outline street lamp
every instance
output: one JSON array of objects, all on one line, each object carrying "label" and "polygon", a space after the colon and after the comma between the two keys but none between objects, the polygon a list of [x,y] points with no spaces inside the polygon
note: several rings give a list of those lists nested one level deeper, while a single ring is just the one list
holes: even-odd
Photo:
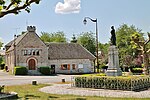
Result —
[{"label": "street lamp", "polygon": [[[86,26],[87,20],[87,19],[91,20],[91,21],[96,23],[96,56],[97,66],[97,70],[99,66],[98,57],[98,32],[97,23],[97,19],[93,19],[89,17],[85,17],[83,21],[83,22]],[[95,71],[95,66],[94,68],[94,73]],[[99,70],[96,71],[99,72]]]}]

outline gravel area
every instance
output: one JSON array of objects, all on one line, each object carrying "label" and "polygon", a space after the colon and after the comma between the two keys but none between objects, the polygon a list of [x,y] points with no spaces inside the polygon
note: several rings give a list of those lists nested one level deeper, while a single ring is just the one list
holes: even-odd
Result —
[{"label": "gravel area", "polygon": [[52,86],[48,86],[40,89],[40,91],[47,93],[56,94],[70,94],[84,96],[95,96],[110,97],[119,97],[134,98],[150,98],[150,90],[141,91],[139,92],[129,91],[113,90],[97,89],[85,88],[81,88],[71,87],[71,84],[55,84]]}]

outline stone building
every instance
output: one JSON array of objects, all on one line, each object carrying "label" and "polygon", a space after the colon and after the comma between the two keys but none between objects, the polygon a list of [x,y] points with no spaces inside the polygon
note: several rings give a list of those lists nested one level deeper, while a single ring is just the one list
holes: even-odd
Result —
[{"label": "stone building", "polygon": [[95,61],[95,56],[93,55],[83,47],[79,44],[73,43],[44,43],[39,37],[36,33],[36,28],[33,26],[28,26],[27,28],[27,32],[21,35],[16,37],[15,39],[10,42],[5,46],[6,50],[5,52],[6,54],[6,58],[5,56],[6,62],[6,66],[8,66],[9,71],[13,72],[14,68],[14,66],[22,66],[27,67],[29,73],[38,73],[38,68],[44,66],[48,66],[52,69],[53,69],[55,73],[88,73],[93,72],[94,65],[93,64],[94,59]]}]

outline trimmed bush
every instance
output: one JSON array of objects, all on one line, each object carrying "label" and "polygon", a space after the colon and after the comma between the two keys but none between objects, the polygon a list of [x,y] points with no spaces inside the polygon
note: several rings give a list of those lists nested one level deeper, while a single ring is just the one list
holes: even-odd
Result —
[{"label": "trimmed bush", "polygon": [[39,67],[39,72],[43,74],[44,75],[50,75],[50,68],[47,66],[41,66],[43,67]]},{"label": "trimmed bush", "polygon": [[101,76],[97,77],[75,77],[75,85],[76,87],[89,88],[104,89],[122,90],[135,91],[139,91],[144,89],[148,89],[150,86],[150,77],[148,76],[141,76],[135,77],[137,76],[127,77],[112,77],[104,76]]},{"label": "trimmed bush", "polygon": [[0,86],[0,92],[1,94],[4,89],[5,85],[1,85],[3,86]]},{"label": "trimmed bush", "polygon": [[0,69],[3,70],[5,66],[5,64],[0,64]]},{"label": "trimmed bush", "polygon": [[142,73],[144,71],[142,69],[144,68],[132,68],[132,72],[135,73]]},{"label": "trimmed bush", "polygon": [[103,69],[107,69],[109,67],[105,65],[102,65],[101,68]]},{"label": "trimmed bush", "polygon": [[26,67],[21,66],[18,66],[14,67],[14,74],[17,75],[27,75],[28,71]]}]

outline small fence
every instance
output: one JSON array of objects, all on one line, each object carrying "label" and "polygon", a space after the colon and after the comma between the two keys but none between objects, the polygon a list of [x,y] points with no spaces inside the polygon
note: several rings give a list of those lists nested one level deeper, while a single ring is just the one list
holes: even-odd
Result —
[{"label": "small fence", "polygon": [[98,77],[72,77],[72,85],[73,87],[84,88],[88,88],[103,89],[121,90],[134,91],[139,91],[148,89],[150,86],[150,77],[148,76],[136,77],[138,76],[134,77],[135,76],[127,77],[113,77],[102,76]]}]

